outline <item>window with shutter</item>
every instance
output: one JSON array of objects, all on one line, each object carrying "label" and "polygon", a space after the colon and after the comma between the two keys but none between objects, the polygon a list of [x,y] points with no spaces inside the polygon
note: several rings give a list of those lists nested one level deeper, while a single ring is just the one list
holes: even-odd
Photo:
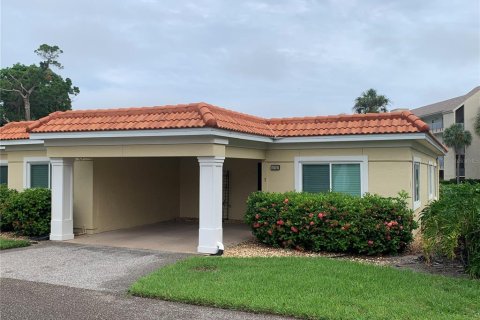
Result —
[{"label": "window with shutter", "polygon": [[305,164],[302,171],[303,177],[303,191],[308,192],[328,192],[330,189],[330,173],[329,164]]},{"label": "window with shutter", "polygon": [[0,185],[3,184],[8,184],[8,166],[6,165],[1,165],[0,168]]},{"label": "window with shutter", "polygon": [[49,188],[49,164],[31,164],[30,167],[30,187],[33,188]]},{"label": "window with shutter", "polygon": [[360,168],[360,164],[332,164],[332,191],[344,193],[357,196],[361,196],[361,183]]}]

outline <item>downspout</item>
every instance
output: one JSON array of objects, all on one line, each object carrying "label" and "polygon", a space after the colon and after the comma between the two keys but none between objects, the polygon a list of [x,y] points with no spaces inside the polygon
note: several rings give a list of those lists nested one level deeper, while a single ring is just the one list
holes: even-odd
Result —
[{"label": "downspout", "polygon": [[211,254],[211,256],[222,256],[224,252],[224,247],[223,243],[219,242],[217,242],[217,252],[215,254]]}]

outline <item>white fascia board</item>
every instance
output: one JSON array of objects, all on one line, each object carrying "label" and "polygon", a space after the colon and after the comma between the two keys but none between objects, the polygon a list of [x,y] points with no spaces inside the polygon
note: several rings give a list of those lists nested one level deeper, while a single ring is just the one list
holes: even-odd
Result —
[{"label": "white fascia board", "polygon": [[4,140],[0,141],[0,146],[21,145],[35,145],[44,144],[44,141],[42,140],[30,139],[20,139],[18,140]]},{"label": "white fascia board", "polygon": [[430,136],[426,134],[425,137],[425,139],[439,151],[440,151],[442,155],[445,155],[448,151],[446,152],[441,145],[430,137]]},{"label": "white fascia board", "polygon": [[[30,133],[30,140],[23,140],[5,141],[10,145],[33,144],[43,144],[45,140],[52,140],[62,139],[64,142],[68,139],[87,139],[110,138],[137,138],[160,137],[177,137],[210,136],[236,139],[277,144],[277,145],[293,143],[344,142],[379,141],[426,140],[444,154],[443,148],[426,134],[422,133],[384,134],[341,135],[329,136],[288,137],[280,138],[274,138],[213,128],[189,128],[187,129],[170,129],[148,130],[99,131],[91,132],[69,132],[47,133]],[[224,144],[224,141],[213,142]]]},{"label": "white fascia board", "polygon": [[233,138],[264,142],[273,142],[272,138],[248,134],[213,128],[190,128],[188,129],[170,129],[148,130],[132,130],[110,131],[78,132],[39,133],[30,133],[30,137],[34,139],[48,140],[53,139],[72,139],[113,138],[144,137],[163,137],[194,136],[209,135],[229,138]]},{"label": "white fascia board", "polygon": [[347,135],[323,136],[296,137],[277,138],[274,143],[285,143],[320,142],[344,142],[371,141],[380,141],[403,140],[414,140],[425,139],[425,133],[408,133],[404,134],[369,134]]}]

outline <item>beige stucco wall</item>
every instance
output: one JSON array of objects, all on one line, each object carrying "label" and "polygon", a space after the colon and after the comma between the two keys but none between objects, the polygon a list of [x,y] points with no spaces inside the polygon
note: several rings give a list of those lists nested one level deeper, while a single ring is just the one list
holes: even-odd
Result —
[{"label": "beige stucco wall", "polygon": [[[456,177],[455,172],[456,172],[455,163],[455,153],[453,149],[449,149],[448,153],[444,156],[444,180],[448,180],[452,179]],[[443,119],[444,129],[448,128],[449,127],[455,123],[455,116],[453,112],[450,112],[443,115]],[[443,136],[441,133],[440,135],[436,135],[443,144]]]},{"label": "beige stucco wall", "polygon": [[[368,156],[368,192],[378,194],[384,196],[396,196],[400,191],[405,190],[411,197],[413,189],[413,169],[412,164],[414,155],[422,159],[421,173],[421,192],[422,206],[417,210],[417,214],[421,210],[428,201],[428,191],[427,170],[428,160],[436,164],[436,155],[433,153],[427,153],[415,150],[409,147],[399,147],[397,148],[344,148],[300,149],[268,150],[266,159],[263,165],[262,190],[272,192],[280,192],[291,191],[295,189],[294,157],[303,156],[315,156],[319,157],[340,156]],[[279,164],[281,168],[280,171],[270,171],[270,164]],[[410,207],[413,208],[413,203],[410,198]]]},{"label": "beige stucco wall", "polygon": [[[388,196],[396,196],[402,189],[412,195],[412,161],[414,156],[421,158],[421,192],[422,206],[417,212],[428,202],[428,161],[435,162],[437,155],[420,146],[374,147],[360,147],[356,144],[336,144],[335,147],[287,145],[283,145],[281,149],[256,149],[194,144],[188,152],[186,146],[167,145],[148,151],[148,146],[139,146],[133,151],[126,151],[125,146],[115,150],[100,146],[76,149],[72,147],[48,147],[48,151],[12,151],[2,153],[2,157],[7,158],[9,167],[9,187],[23,190],[23,157],[68,156],[82,156],[74,161],[74,226],[78,232],[94,233],[130,227],[183,217],[198,218],[199,166],[196,156],[182,157],[178,154],[217,155],[231,155],[224,161],[224,169],[230,171],[230,219],[243,220],[246,199],[250,193],[257,190],[257,163],[262,161],[262,191],[281,192],[295,190],[294,158],[298,156],[368,156],[369,181],[368,192]],[[270,164],[280,164],[281,171],[270,171]],[[109,157],[85,157],[107,153]],[[139,154],[146,154],[145,157],[132,157]],[[155,157],[159,153],[163,157]]]},{"label": "beige stucco wall", "polygon": [[179,163],[177,158],[94,158],[93,163],[93,214],[94,224],[96,228],[95,232],[100,232],[148,224],[172,219],[178,216],[179,206]]},{"label": "beige stucco wall", "polygon": [[73,215],[74,231],[77,233],[94,233],[96,229],[94,222],[93,202],[94,194],[94,190],[93,185],[94,181],[93,177],[93,159],[80,158],[75,160],[74,164],[73,193]]},{"label": "beige stucco wall", "polygon": [[470,146],[466,148],[465,153],[465,174],[466,178],[475,179],[480,179],[480,137],[475,132],[474,126],[476,117],[480,110],[480,91],[475,94],[465,101],[464,108],[465,125],[465,129],[471,132],[472,136],[472,142]]},{"label": "beige stucco wall", "polygon": [[230,189],[230,199],[229,204],[230,204],[228,216],[230,220],[241,220],[243,221],[246,208],[246,201],[250,193],[257,191],[258,187],[257,168],[258,160],[242,159],[233,159],[229,158],[225,160],[224,169],[229,171]]},{"label": "beige stucco wall", "polygon": [[47,148],[47,155],[50,157],[101,157],[105,158],[110,157],[167,157],[210,156],[225,156],[225,145],[210,144],[177,144],[155,145],[141,144],[143,145],[109,145],[105,146],[101,145],[87,146],[51,146]]},{"label": "beige stucco wall", "polygon": [[26,150],[16,151],[10,150],[5,154],[7,154],[8,168],[8,188],[15,189],[20,191],[24,189],[24,157],[46,157],[46,150]]},{"label": "beige stucco wall", "polygon": [[189,157],[187,158],[180,158],[179,163],[180,167],[179,178],[180,187],[179,208],[179,216],[183,218],[198,218],[199,202],[199,164],[197,158]]},{"label": "beige stucco wall", "polygon": [[[243,220],[246,207],[246,202],[248,195],[252,192],[257,191],[257,164],[260,160],[250,159],[227,158],[224,162],[223,169],[229,171],[230,179],[230,195],[229,220]],[[198,218],[199,198],[199,165],[196,158],[180,158],[180,217],[185,218]]]}]

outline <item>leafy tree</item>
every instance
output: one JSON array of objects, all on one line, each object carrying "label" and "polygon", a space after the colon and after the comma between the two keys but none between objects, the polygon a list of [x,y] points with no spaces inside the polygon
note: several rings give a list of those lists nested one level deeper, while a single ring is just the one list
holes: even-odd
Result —
[{"label": "leafy tree", "polygon": [[57,61],[58,57],[64,52],[57,46],[50,46],[46,44],[42,44],[38,49],[34,51],[35,53],[44,59],[41,63],[40,61],[40,66],[44,69],[49,69],[50,65],[53,65],[60,69],[63,69],[63,65],[61,65],[61,63]]},{"label": "leafy tree", "polygon": [[468,130],[464,130],[463,124],[457,123],[445,129],[443,136],[444,143],[449,147],[454,148],[457,160],[456,163],[456,173],[457,183],[460,183],[460,171],[459,173],[460,166],[459,155],[463,152],[464,148],[470,145],[472,141],[472,135]]},{"label": "leafy tree", "polygon": [[54,111],[62,111],[71,109],[71,100],[70,95],[77,95],[79,92],[79,88],[72,85],[72,81],[68,78],[64,79],[59,75],[52,71],[50,67],[54,66],[60,69],[64,67],[58,61],[59,56],[63,51],[57,46],[51,46],[43,44],[34,52],[44,59],[38,65],[33,64],[29,66],[18,63],[10,67],[0,69],[0,124],[4,124],[11,121],[30,120],[37,119],[45,116]]},{"label": "leafy tree", "polygon": [[360,96],[355,99],[355,104],[353,108],[353,112],[361,114],[371,113],[388,112],[387,107],[390,103],[390,100],[383,95],[378,95],[375,89],[369,89]]}]

